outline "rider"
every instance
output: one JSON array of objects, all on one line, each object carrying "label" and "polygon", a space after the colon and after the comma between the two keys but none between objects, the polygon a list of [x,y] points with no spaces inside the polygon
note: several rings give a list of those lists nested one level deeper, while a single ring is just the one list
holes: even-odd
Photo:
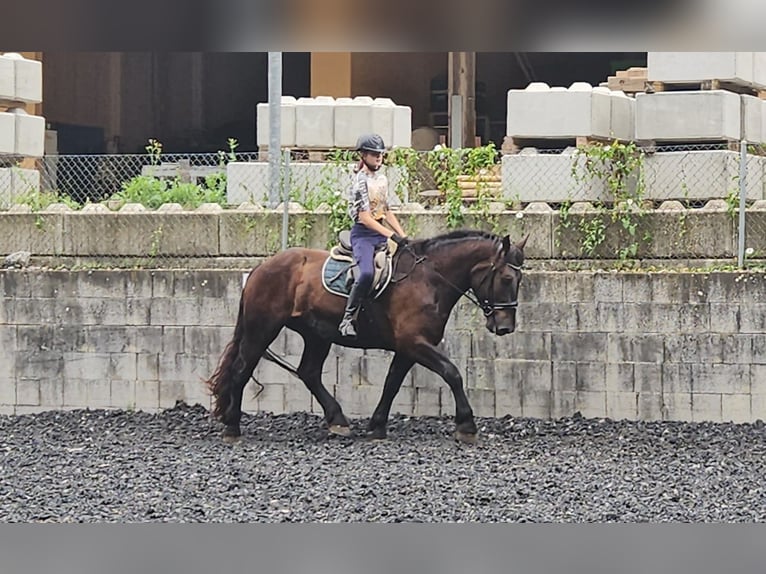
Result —
[{"label": "rider", "polygon": [[[339,330],[342,336],[356,337],[355,316],[363,298],[369,293],[374,276],[374,255],[376,248],[390,238],[400,246],[406,245],[406,236],[394,213],[389,210],[388,179],[379,170],[382,164],[385,145],[381,136],[377,134],[367,134],[359,137],[356,150],[361,154],[360,161],[355,170],[349,194],[349,214],[354,223],[351,229],[350,238],[354,257],[359,269],[358,276],[351,289],[343,318],[339,326]],[[384,226],[384,221],[391,229]]]}]

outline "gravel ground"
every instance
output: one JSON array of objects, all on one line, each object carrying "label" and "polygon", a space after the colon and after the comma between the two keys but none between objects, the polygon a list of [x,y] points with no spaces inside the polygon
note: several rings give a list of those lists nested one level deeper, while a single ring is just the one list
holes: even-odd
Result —
[{"label": "gravel ground", "polygon": [[[458,522],[766,522],[766,430],[763,423],[732,424],[614,421],[576,417],[549,421],[516,418],[478,419],[482,439],[478,445],[459,445],[451,439],[453,419],[392,416],[388,441],[372,442],[356,438],[328,437],[319,416],[305,414],[244,416],[242,441],[231,446],[220,441],[220,427],[203,407],[180,404],[160,414],[119,411],[87,410],[0,417],[0,522]],[[360,433],[367,420],[354,419],[351,426]]]}]

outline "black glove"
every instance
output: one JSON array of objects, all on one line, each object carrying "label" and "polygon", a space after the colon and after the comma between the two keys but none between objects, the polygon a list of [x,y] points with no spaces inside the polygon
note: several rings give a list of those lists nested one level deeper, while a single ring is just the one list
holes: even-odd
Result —
[{"label": "black glove", "polygon": [[408,239],[397,234],[398,233],[393,233],[391,237],[390,237],[399,247],[403,247],[407,245],[408,241]]}]

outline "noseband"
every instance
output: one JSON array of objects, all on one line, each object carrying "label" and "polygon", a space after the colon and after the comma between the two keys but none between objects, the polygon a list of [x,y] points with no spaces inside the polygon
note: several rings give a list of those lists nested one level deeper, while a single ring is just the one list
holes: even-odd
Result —
[{"label": "noseband", "polygon": [[[482,309],[485,317],[489,317],[493,316],[495,312],[508,309],[514,309],[518,307],[518,299],[499,303],[494,301],[494,290],[493,288],[495,276],[498,270],[494,263],[491,263],[489,270],[479,285],[480,289],[488,279],[489,280],[488,297],[481,300],[477,299],[473,299],[466,294],[466,296]],[[510,263],[504,263],[513,270],[521,271],[521,266],[517,266]],[[475,290],[474,294],[478,295]]]}]

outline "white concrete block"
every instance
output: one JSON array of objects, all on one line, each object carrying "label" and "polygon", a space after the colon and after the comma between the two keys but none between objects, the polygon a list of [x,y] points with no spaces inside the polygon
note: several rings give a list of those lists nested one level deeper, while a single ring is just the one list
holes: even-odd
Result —
[{"label": "white concrete block", "polygon": [[[739,161],[739,152],[723,150],[704,150],[700,151],[683,151],[661,152],[646,156],[644,160],[644,172],[645,193],[646,199],[661,200],[673,199],[680,200],[693,200],[724,199],[732,189],[738,189]],[[764,158],[752,157],[748,160],[747,197],[751,200],[763,199],[764,190]]]},{"label": "white concrete block", "polygon": [[734,140],[740,139],[740,114],[741,100],[738,94],[721,90],[693,91],[663,92],[651,94],[640,93],[636,94],[636,126],[635,137],[639,140],[683,141]]},{"label": "white concrete block", "polygon": [[[609,193],[604,183],[590,180],[577,181],[572,172],[574,163],[584,164],[584,155],[577,156],[575,148],[571,148],[560,154],[538,154],[535,150],[529,149],[517,154],[503,156],[501,166],[502,193],[505,199],[516,201],[527,202],[603,201],[609,199]],[[578,169],[577,173],[584,174],[583,169]]]},{"label": "white concrete block", "polygon": [[[281,138],[281,143],[282,147],[295,147],[296,114],[295,111],[296,99],[291,96],[282,96],[280,108]],[[257,144],[260,146],[268,146],[270,137],[269,116],[269,103],[258,103],[257,106]]]},{"label": "white concrete block", "polygon": [[766,89],[766,52],[755,52],[753,55],[753,65],[754,69],[753,74],[753,81],[754,87],[761,89]]},{"label": "white concrete block", "polygon": [[19,58],[14,60],[15,70],[15,99],[27,103],[40,103],[43,99],[43,85],[42,62],[23,58]]},{"label": "white concrete block", "polygon": [[[377,131],[373,126],[373,119],[372,108],[373,98],[366,96],[360,96],[355,98],[339,98],[335,100],[334,117],[334,147],[347,148],[354,148],[358,138],[361,134]],[[385,142],[390,142],[392,134],[380,133]],[[389,127],[392,123],[392,116],[389,123]],[[385,135],[389,135],[388,140]]]},{"label": "white concrete block", "polygon": [[648,81],[661,81],[667,83],[694,83],[709,80],[720,80],[746,86],[752,86],[754,82],[754,53],[750,52],[648,52],[647,61],[647,71]]},{"label": "white concrete block", "polygon": [[15,125],[16,123],[16,119],[14,114],[6,112],[0,112],[0,154],[7,154],[11,155],[15,153],[16,143],[15,145],[16,137],[15,135],[16,131]]},{"label": "white concrete block", "polygon": [[743,110],[744,131],[742,138],[751,143],[759,143],[763,142],[766,136],[763,131],[763,117],[766,106],[766,101],[753,96],[741,95]]},{"label": "white concrete block", "polygon": [[15,73],[14,60],[3,55],[0,55],[0,99],[9,100],[15,100]]},{"label": "white concrete block", "polygon": [[17,168],[11,168],[12,192],[15,197],[33,192],[39,192],[40,186],[40,173],[37,169]]},{"label": "white concrete block", "polygon": [[412,116],[411,107],[398,105],[394,108],[393,133],[393,137],[391,147],[403,147],[407,148],[412,147]]},{"label": "white concrete block", "polygon": [[611,99],[610,118],[610,130],[612,137],[622,141],[632,141],[635,131],[635,99],[628,96],[621,91],[612,91],[610,95]]},{"label": "white concrete block", "polygon": [[[509,90],[507,96],[507,121],[506,134],[513,137],[524,138],[572,138],[580,136],[595,137],[612,137],[612,104],[611,91],[600,87],[594,88],[586,83],[578,82],[566,89],[560,87],[550,88],[544,83],[533,83],[522,90]],[[614,114],[619,114],[623,108],[617,107]]]},{"label": "white concrete block", "polygon": [[40,116],[29,115],[22,108],[15,108],[11,113],[15,115],[15,154],[27,157],[42,157],[44,153],[45,134],[46,128],[45,119]]},{"label": "white concrete block", "polygon": [[331,149],[334,144],[334,122],[335,102],[334,98],[327,96],[320,96],[315,98],[299,98],[296,103],[296,146],[302,148]]},{"label": "white concrete block", "polygon": [[386,146],[389,150],[392,147],[394,139],[394,123],[396,106],[393,101],[387,98],[375,98],[372,103],[370,110],[371,118],[371,133],[377,133],[382,136]]},{"label": "white concrete block", "polygon": [[6,210],[10,208],[12,200],[12,181],[11,168],[0,168],[0,210]]}]

